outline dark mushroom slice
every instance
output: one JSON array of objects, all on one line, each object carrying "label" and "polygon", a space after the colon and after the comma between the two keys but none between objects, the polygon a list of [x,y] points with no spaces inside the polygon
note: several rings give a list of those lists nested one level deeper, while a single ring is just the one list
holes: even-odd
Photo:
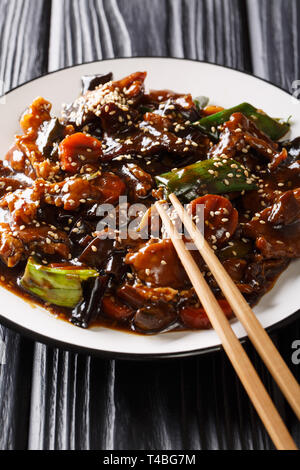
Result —
[{"label": "dark mushroom slice", "polygon": [[83,96],[87,91],[91,91],[95,90],[98,86],[106,84],[108,82],[112,81],[113,77],[113,75],[110,71],[110,73],[104,74],[100,74],[86,75],[82,76],[81,80],[82,84],[82,88],[81,92]]},{"label": "dark mushroom slice", "polygon": [[153,333],[161,331],[172,325],[177,319],[177,315],[173,306],[167,305],[149,305],[139,309],[136,313],[134,317],[133,323],[136,330],[146,333]]}]

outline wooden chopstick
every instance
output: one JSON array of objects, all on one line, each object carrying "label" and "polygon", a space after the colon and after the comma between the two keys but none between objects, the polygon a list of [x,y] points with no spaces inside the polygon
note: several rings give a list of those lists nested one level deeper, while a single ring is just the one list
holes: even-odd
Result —
[{"label": "wooden chopstick", "polygon": [[240,342],[235,335],[228,320],[220,307],[218,302],[209,287],[190,253],[187,249],[180,235],[175,228],[161,202],[157,202],[156,207],[181,261],[202,304],[213,327],[217,333],[228,356],[234,368],[275,445],[280,450],[297,450],[296,446],[265,388]]},{"label": "wooden chopstick", "polygon": [[203,236],[181,204],[176,196],[172,194],[170,199],[180,218],[190,234],[191,237],[218,284],[237,317],[246,330],[251,341],[279,387],[297,416],[300,420],[300,387],[293,375],[289,369],[269,336],[262,326],[243,296]]}]

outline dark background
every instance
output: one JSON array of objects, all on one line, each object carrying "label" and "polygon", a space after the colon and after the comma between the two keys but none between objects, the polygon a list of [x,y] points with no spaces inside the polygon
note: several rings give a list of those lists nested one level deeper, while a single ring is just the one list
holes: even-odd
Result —
[{"label": "dark background", "polygon": [[[0,326],[0,335],[7,345],[7,364],[0,367],[0,449],[242,449],[268,449],[272,446],[257,416],[223,353],[159,362],[136,363],[104,360],[67,352],[36,343]],[[300,0],[16,0],[0,0],[0,80],[4,81],[6,90],[51,70],[88,61],[113,57],[159,55],[207,60],[251,72],[290,90],[293,81],[300,78],[299,54],[300,44]],[[246,347],[296,441],[300,446],[300,426],[251,348]],[[300,366],[291,365],[292,342],[300,337],[299,320],[271,335],[288,364],[300,380]]]}]

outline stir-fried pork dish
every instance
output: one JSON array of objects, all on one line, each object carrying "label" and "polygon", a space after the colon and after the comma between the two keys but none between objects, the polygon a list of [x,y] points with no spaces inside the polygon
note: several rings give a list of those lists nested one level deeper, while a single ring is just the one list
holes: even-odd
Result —
[{"label": "stir-fried pork dish", "polygon": [[[210,328],[210,323],[194,291],[172,244],[154,209],[156,200],[167,200],[170,192],[177,195],[196,222],[203,222],[204,235],[227,271],[251,306],[257,303],[293,259],[300,256],[300,138],[291,142],[283,139],[289,130],[289,123],[274,119],[246,102],[228,110],[210,105],[204,97],[193,99],[191,95],[164,90],[146,92],[144,85],[146,73],[138,72],[118,81],[113,81],[112,74],[82,77],[82,94],[71,104],[64,105],[60,118],[51,115],[51,103],[38,97],[24,113],[20,122],[22,131],[1,163],[0,192],[0,258],[1,284],[18,294],[41,304],[79,327],[87,328],[96,324],[144,333],[154,333],[174,329],[197,329]],[[192,254],[227,316],[232,317],[232,311],[199,253],[193,249]],[[176,224],[176,214],[171,214]]]}]

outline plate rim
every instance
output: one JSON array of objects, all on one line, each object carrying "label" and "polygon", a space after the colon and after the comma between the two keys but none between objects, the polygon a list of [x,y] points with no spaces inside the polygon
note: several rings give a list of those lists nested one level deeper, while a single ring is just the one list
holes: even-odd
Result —
[{"label": "plate rim", "polygon": [[[55,339],[29,329],[22,326],[17,323],[10,320],[0,314],[1,327],[2,325],[29,339],[47,346],[58,348],[65,351],[75,353],[82,355],[88,355],[105,359],[133,361],[152,361],[183,358],[206,355],[223,351],[224,350],[222,344],[214,346],[186,351],[165,353],[124,353],[112,351],[108,351],[81,346]],[[270,335],[274,333],[279,329],[287,326],[294,321],[300,319],[300,308],[299,310],[269,327],[264,330]],[[240,343],[247,345],[252,343],[247,335],[239,339]]]},{"label": "plate rim", "polygon": [[[38,333],[11,320],[0,314],[1,325],[2,325],[30,339],[52,347],[57,347],[63,350],[80,354],[86,354],[107,359],[130,360],[134,361],[139,360],[153,361],[163,359],[181,358],[212,354],[223,350],[223,345],[218,345],[204,348],[178,352],[160,353],[124,353],[90,348],[72,343],[66,342]],[[52,71],[43,73],[14,87],[0,96],[0,98],[8,96],[20,88],[47,76],[70,69],[74,69],[83,66],[106,62],[115,61],[144,59],[167,60],[194,62],[211,65],[221,68],[231,70],[257,79],[284,92],[290,98],[291,96],[289,92],[281,86],[272,82],[265,78],[260,77],[253,73],[226,65],[221,65],[211,61],[190,58],[161,56],[142,56],[127,56],[88,61],[73,65],[69,65]],[[287,317],[266,328],[267,333],[270,334],[300,318],[300,307],[298,310]],[[246,335],[239,339],[242,344],[246,344],[250,343],[250,338]]]},{"label": "plate rim", "polygon": [[5,97],[12,93],[21,87],[40,79],[44,77],[49,76],[62,71],[83,66],[88,65],[119,60],[126,60],[147,59],[151,59],[172,60],[176,60],[192,62],[201,63],[211,65],[218,67],[223,68],[230,70],[255,78],[281,90],[290,97],[292,97],[287,90],[278,84],[274,83],[267,79],[259,76],[253,73],[241,70],[241,69],[232,67],[227,65],[221,65],[214,62],[205,60],[189,58],[164,56],[139,56],[126,56],[118,57],[87,61],[80,63],[81,64],[70,65],[47,72],[43,73],[36,77],[25,81],[14,87],[7,92],[3,93],[0,97],[1,98]]}]

